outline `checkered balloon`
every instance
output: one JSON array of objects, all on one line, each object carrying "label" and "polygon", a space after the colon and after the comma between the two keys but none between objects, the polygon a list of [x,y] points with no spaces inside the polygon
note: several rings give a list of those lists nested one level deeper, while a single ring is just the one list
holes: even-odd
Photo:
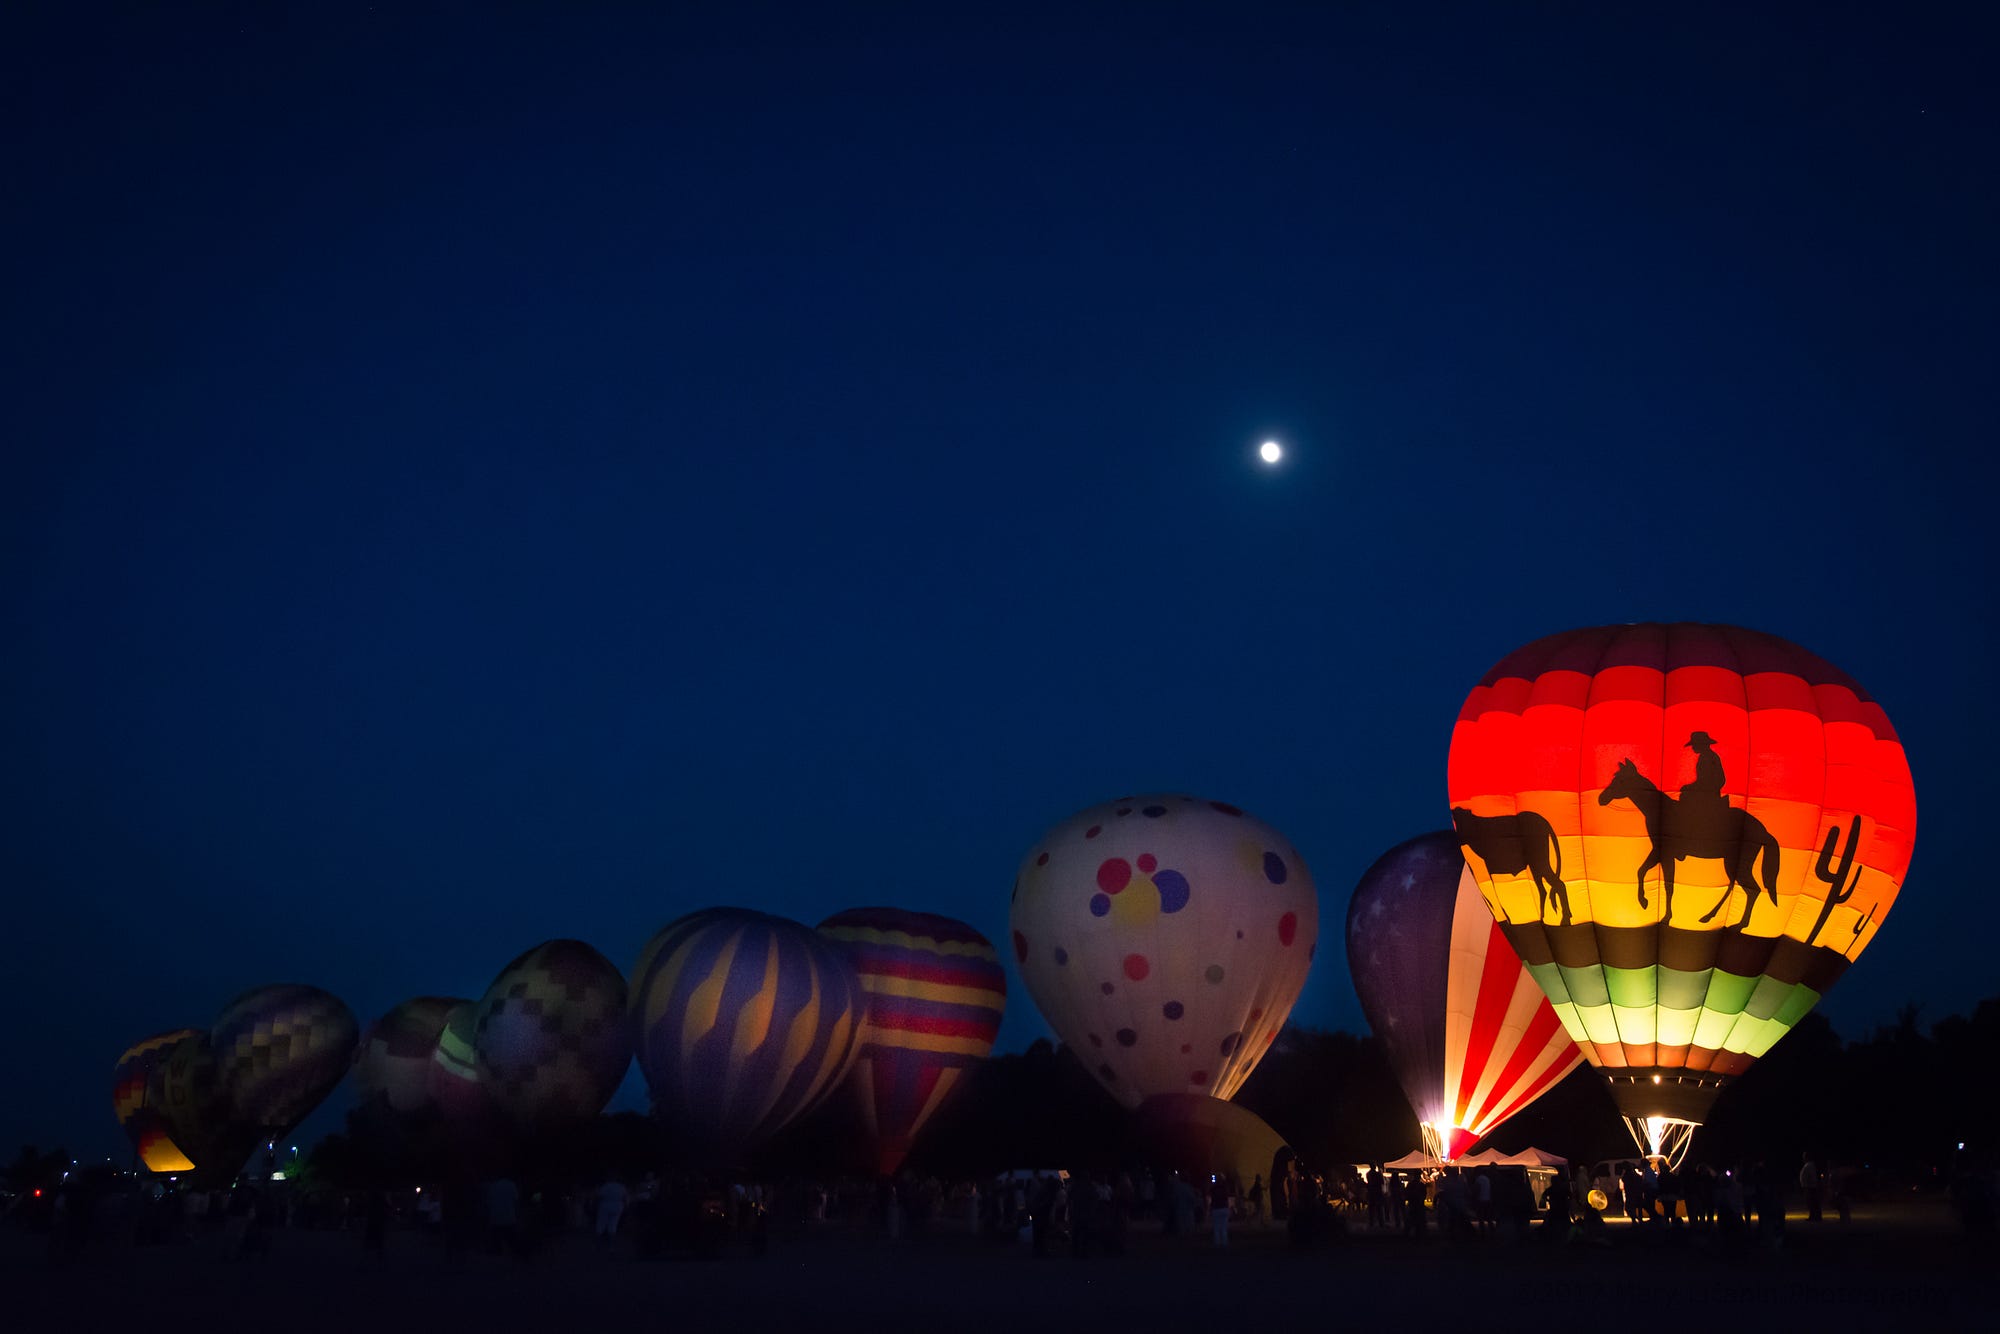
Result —
[{"label": "checkered balloon", "polygon": [[371,1025],[363,1036],[354,1063],[357,1104],[404,1117],[423,1112],[435,1105],[429,1086],[429,1073],[438,1042],[454,1006],[465,1002],[449,997],[421,996],[399,1003]]},{"label": "checkered balloon", "polygon": [[631,1050],[626,1013],[626,985],[617,968],[590,946],[574,940],[553,940],[533,948],[503,969],[477,1004],[473,1021],[473,1045],[479,1081],[495,1105],[518,1127],[529,1131],[595,1117],[615,1091],[630,1064]]},{"label": "checkered balloon", "polygon": [[341,1000],[318,988],[295,984],[280,984],[253,989],[226,1005],[209,1032],[210,1044],[220,1081],[237,1122],[271,1135],[289,1131],[328,1095],[346,1073],[357,1043],[358,1025],[350,1009]]}]

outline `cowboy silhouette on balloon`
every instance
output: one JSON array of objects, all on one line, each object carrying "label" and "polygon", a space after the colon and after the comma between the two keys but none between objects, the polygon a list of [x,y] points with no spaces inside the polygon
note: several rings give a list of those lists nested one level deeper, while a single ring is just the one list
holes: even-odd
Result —
[{"label": "cowboy silhouette on balloon", "polygon": [[1710,922],[1727,902],[1731,890],[1740,886],[1746,893],[1742,915],[1728,929],[1739,929],[1747,923],[1760,887],[1754,873],[1761,858],[1762,889],[1776,906],[1780,850],[1777,840],[1754,814],[1730,805],[1722,792],[1726,776],[1713,739],[1704,731],[1692,732],[1685,746],[1696,751],[1695,779],[1683,786],[1679,800],[1668,796],[1640,772],[1631,759],[1622,760],[1598,798],[1601,806],[1625,798],[1640,810],[1653,847],[1637,871],[1639,905],[1647,907],[1646,876],[1655,866],[1661,870],[1665,900],[1664,920],[1671,920],[1675,863],[1687,858],[1723,860],[1729,877],[1721,897],[1698,921]]},{"label": "cowboy silhouette on balloon", "polygon": [[[1713,738],[1704,731],[1694,731],[1685,744],[1696,752],[1696,774],[1675,800],[1644,776],[1630,758],[1622,760],[1598,798],[1600,806],[1627,799],[1642,813],[1652,848],[1637,872],[1639,905],[1647,907],[1646,877],[1655,867],[1661,871],[1665,900],[1663,920],[1671,920],[1675,864],[1688,857],[1724,861],[1729,878],[1721,898],[1698,920],[1709,923],[1723,909],[1733,888],[1742,887],[1746,895],[1742,914],[1728,929],[1741,929],[1747,922],[1761,888],[1754,873],[1761,868],[1762,889],[1776,906],[1780,851],[1777,840],[1753,814],[1730,805],[1722,792],[1727,777]],[[1532,810],[1505,816],[1480,817],[1463,808],[1453,809],[1454,827],[1462,844],[1481,858],[1491,874],[1529,873],[1538,888],[1539,915],[1545,917],[1552,902],[1560,910],[1562,926],[1572,925],[1568,892],[1561,878],[1561,851],[1551,824]],[[1849,849],[1859,842],[1857,829]]]}]

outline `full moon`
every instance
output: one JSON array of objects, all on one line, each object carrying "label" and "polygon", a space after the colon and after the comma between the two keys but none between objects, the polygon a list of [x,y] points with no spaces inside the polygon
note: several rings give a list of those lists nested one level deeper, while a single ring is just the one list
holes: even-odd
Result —
[{"label": "full moon", "polygon": [[1276,440],[1267,440],[1259,447],[1259,456],[1267,464],[1276,464],[1283,458],[1283,449]]}]

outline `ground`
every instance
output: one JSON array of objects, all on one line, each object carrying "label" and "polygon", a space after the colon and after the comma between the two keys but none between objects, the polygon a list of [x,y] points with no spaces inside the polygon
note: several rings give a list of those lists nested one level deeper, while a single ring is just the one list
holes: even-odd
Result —
[{"label": "ground", "polygon": [[43,1239],[9,1231],[0,1242],[0,1271],[12,1328],[42,1330],[339,1330],[346,1334],[415,1330],[603,1331],[853,1329],[1153,1330],[1202,1327],[1427,1330],[1458,1322],[1470,1328],[1690,1327],[1919,1330],[1987,1327],[2000,1292],[2000,1243],[1959,1232],[1941,1203],[1913,1201],[1858,1212],[1851,1226],[1791,1219],[1783,1249],[1727,1253],[1698,1239],[1615,1227],[1606,1246],[1458,1244],[1359,1234],[1304,1252],[1290,1246],[1282,1230],[1237,1232],[1228,1251],[1135,1229],[1123,1258],[1033,1260],[1024,1249],[949,1235],[895,1243],[834,1228],[775,1238],[768,1256],[643,1261],[569,1237],[524,1262],[481,1253],[448,1259],[431,1237],[396,1231],[385,1258],[366,1255],[353,1233],[282,1232],[266,1257],[227,1260],[206,1246],[102,1246],[57,1264]]}]

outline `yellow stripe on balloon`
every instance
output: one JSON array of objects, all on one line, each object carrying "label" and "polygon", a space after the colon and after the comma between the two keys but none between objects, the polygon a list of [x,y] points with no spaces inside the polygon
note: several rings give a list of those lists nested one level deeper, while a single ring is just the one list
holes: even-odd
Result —
[{"label": "yellow stripe on balloon", "polygon": [[878,1044],[900,1050],[983,1057],[992,1049],[990,1040],[973,1037],[922,1033],[873,1027],[870,1032],[871,1040]]},{"label": "yellow stripe on balloon", "polygon": [[[843,1013],[837,1017],[828,1034],[826,1044],[820,1054],[818,1070],[810,1084],[805,1105],[810,1105],[818,1101],[847,1070],[851,1046],[850,1037],[854,1021],[850,1014]],[[815,1011],[821,1003],[818,972],[814,970]]]},{"label": "yellow stripe on balloon", "polygon": [[964,1068],[948,1067],[939,1071],[930,1096],[910,1123],[921,1128],[954,1088],[964,1072]]},{"label": "yellow stripe on balloon", "polygon": [[948,956],[965,957],[997,962],[997,953],[990,944],[973,941],[949,942],[899,931],[842,927],[828,929],[825,934],[845,942],[888,945]]},{"label": "yellow stripe on balloon", "polygon": [[1619,1041],[1628,1046],[1641,1046],[1652,1045],[1658,1041],[1655,1009],[1650,1006],[1629,1007],[1613,1004],[1611,1008],[1619,1035]]},{"label": "yellow stripe on balloon", "polygon": [[782,1068],[789,1070],[798,1068],[802,1064],[813,1045],[819,1021],[822,1002],[819,977],[816,969],[810,971],[811,991],[806,1002],[794,1017],[787,1035],[783,1053]]},{"label": "yellow stripe on balloon", "polygon": [[1005,994],[1001,991],[883,975],[863,974],[862,981],[863,989],[871,995],[970,1005],[984,1005],[997,1011],[1005,1009]]},{"label": "yellow stripe on balloon", "polygon": [[[719,1007],[742,936],[740,928],[721,946],[707,976],[693,990],[683,1014],[680,1047],[680,1062],[685,1069],[692,1061],[694,1046],[715,1027],[719,1018]],[[675,990],[679,972],[685,965],[687,951],[703,942],[697,932],[658,976],[663,984],[652,987],[653,1009],[663,1013]],[[649,1014],[649,1027],[656,1016]]]},{"label": "yellow stripe on balloon", "polygon": [[[809,969],[810,993],[793,1017],[786,1033],[779,1070],[788,1073],[802,1068],[813,1045],[823,1003],[819,976],[816,969]],[[759,1120],[770,1111],[783,1091],[786,1079],[780,1078],[773,1081],[759,1114]],[[813,1098],[809,1096],[802,1105],[809,1105]]]},{"label": "yellow stripe on balloon", "polygon": [[767,938],[763,975],[756,992],[746,999],[737,1017],[732,1034],[724,1090],[724,1106],[734,1106],[740,1072],[751,1056],[761,1048],[770,1035],[778,980],[778,946],[775,939]]},{"label": "yellow stripe on balloon", "polygon": [[832,1026],[820,1063],[820,1071],[813,1083],[809,1101],[817,1101],[849,1068],[854,1046],[857,1020],[851,1012],[839,1015]]}]

